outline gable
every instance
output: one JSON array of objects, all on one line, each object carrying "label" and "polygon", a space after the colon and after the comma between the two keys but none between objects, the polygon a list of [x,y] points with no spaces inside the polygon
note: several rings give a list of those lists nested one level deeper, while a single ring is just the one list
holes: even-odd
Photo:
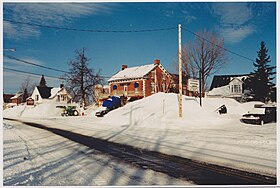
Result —
[{"label": "gable", "polygon": [[230,82],[229,84],[232,85],[242,85],[243,84],[243,80],[242,82],[239,78],[233,78]]},{"label": "gable", "polygon": [[51,89],[54,87],[41,87],[37,86],[37,88],[41,97],[41,98],[46,99],[50,97],[51,95]]}]

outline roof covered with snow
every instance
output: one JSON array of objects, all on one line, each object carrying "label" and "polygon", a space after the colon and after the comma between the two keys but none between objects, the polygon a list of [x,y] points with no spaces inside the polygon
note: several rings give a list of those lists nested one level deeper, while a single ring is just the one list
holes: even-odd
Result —
[{"label": "roof covered with snow", "polygon": [[210,91],[209,91],[207,95],[210,96],[226,96],[230,95],[230,90],[229,85],[224,85],[226,86],[218,87],[219,88],[214,88]]},{"label": "roof covered with snow", "polygon": [[11,99],[15,99],[19,98],[24,94],[21,92],[16,93],[13,97],[9,98]]},{"label": "roof covered with snow", "polygon": [[140,66],[127,68],[118,72],[118,73],[114,75],[108,80],[109,82],[113,81],[126,79],[131,78],[141,78],[143,77],[155,68],[158,65],[152,64],[147,64],[149,65],[144,65]]},{"label": "roof covered with snow", "polygon": [[48,98],[52,98],[55,97],[57,93],[62,89],[58,87],[56,88],[52,88],[51,91],[51,96]]},{"label": "roof covered with snow", "polygon": [[211,91],[214,87],[215,88],[227,85],[235,78],[237,78],[242,81],[247,78],[250,74],[242,74],[238,75],[216,75],[214,76],[211,84],[210,89]]}]

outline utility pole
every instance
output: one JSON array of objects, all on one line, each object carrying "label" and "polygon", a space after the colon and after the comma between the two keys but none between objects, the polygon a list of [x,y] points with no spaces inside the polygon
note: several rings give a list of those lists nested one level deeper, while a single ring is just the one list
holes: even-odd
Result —
[{"label": "utility pole", "polygon": [[202,81],[201,74],[201,70],[199,70],[199,92],[200,102],[200,106],[202,106]]},{"label": "utility pole", "polygon": [[181,39],[181,24],[179,24],[178,27],[178,50],[179,66],[179,117],[182,117],[182,56]]}]

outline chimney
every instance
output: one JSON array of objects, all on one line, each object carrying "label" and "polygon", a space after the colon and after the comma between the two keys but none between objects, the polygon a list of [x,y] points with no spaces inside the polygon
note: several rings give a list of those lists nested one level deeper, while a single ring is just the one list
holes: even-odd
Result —
[{"label": "chimney", "polygon": [[64,88],[64,84],[60,84],[60,88]]},{"label": "chimney", "polygon": [[159,65],[160,64],[160,60],[156,59],[154,61],[154,65]]},{"label": "chimney", "polygon": [[127,67],[127,65],[122,65],[122,70],[126,69]]}]

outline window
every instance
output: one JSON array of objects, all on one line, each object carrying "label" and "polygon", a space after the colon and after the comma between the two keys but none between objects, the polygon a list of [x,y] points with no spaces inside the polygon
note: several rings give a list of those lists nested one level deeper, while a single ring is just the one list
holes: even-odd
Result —
[{"label": "window", "polygon": [[151,78],[154,79],[155,77],[155,71],[152,71],[151,74]]},{"label": "window", "polygon": [[162,83],[162,91],[165,92],[166,91],[165,84],[166,83]]},{"label": "window", "polygon": [[151,93],[154,93],[155,91],[155,83],[153,81],[151,84]]},{"label": "window", "polygon": [[241,93],[241,86],[239,85],[233,85],[231,89],[231,92],[234,93]]},{"label": "window", "polygon": [[39,95],[35,95],[35,101],[38,101],[39,99]]},{"label": "window", "polygon": [[139,89],[138,90],[139,86],[139,83],[137,82],[134,83],[135,93],[138,93]]}]

